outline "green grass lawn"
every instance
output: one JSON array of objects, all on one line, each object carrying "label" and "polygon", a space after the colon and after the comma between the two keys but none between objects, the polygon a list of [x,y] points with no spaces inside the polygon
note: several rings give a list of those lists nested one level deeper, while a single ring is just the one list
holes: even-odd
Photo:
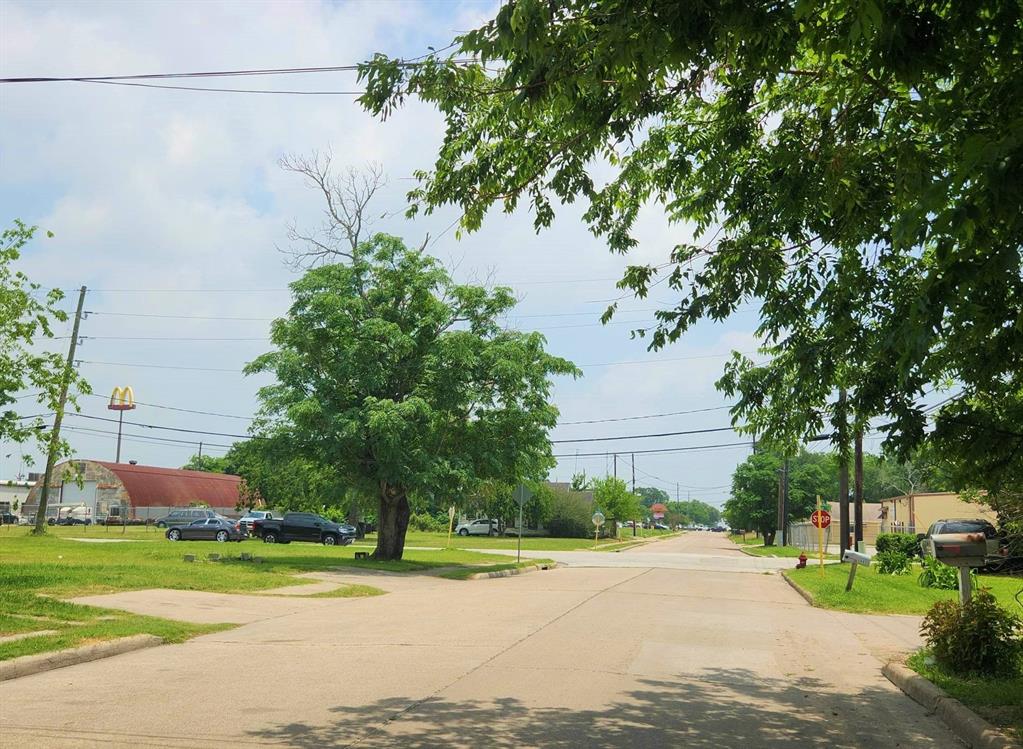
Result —
[{"label": "green grass lawn", "polygon": [[[845,592],[850,565],[826,565],[823,577],[813,565],[801,570],[786,570],[782,573],[811,595],[816,606],[860,613],[874,613],[924,615],[936,601],[957,598],[958,592],[953,590],[939,590],[921,587],[917,581],[920,569],[916,564],[910,575],[896,576],[879,574],[874,567],[859,567],[852,592]],[[979,585],[990,589],[1002,605],[1022,615],[1023,611],[1013,597],[1023,586],[1023,579],[989,576],[979,576]]]},{"label": "green grass lawn", "polygon": [[[347,567],[396,572],[427,572],[439,568],[464,567],[469,575],[487,565],[508,563],[506,557],[454,549],[407,551],[403,560],[390,562],[354,560],[355,547],[330,547],[305,543],[267,545],[254,541],[226,545],[212,542],[173,542],[143,529],[128,528],[139,540],[121,543],[89,543],[73,540],[70,527],[39,538],[30,536],[25,528],[14,528],[0,532],[0,637],[28,632],[56,630],[53,634],[0,643],[0,659],[132,634],[149,633],[174,641],[217,629],[67,603],[56,599],[91,594],[153,588],[165,588],[233,593],[262,590],[312,582],[295,576],[301,572]],[[325,594],[330,597],[349,597],[375,594],[379,591],[368,586],[348,586]],[[237,559],[242,550],[263,558],[262,564]],[[197,562],[183,562],[183,554],[195,554]],[[221,561],[208,561],[209,553],[223,556]]]},{"label": "green grass lawn", "polygon": [[1005,678],[995,678],[965,677],[949,673],[942,667],[934,663],[928,665],[929,655],[926,651],[920,651],[909,658],[906,665],[979,714],[993,724],[1008,730],[1018,740],[1023,739],[1023,677]]},{"label": "green grass lawn", "polygon": [[730,533],[727,537],[738,545],[763,545],[763,538],[760,536],[752,533],[748,533],[744,536],[741,534]]}]

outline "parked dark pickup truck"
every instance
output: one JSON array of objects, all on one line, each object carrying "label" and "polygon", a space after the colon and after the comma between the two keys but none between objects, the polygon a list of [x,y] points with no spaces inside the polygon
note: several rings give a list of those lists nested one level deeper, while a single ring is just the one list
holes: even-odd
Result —
[{"label": "parked dark pickup truck", "polygon": [[319,542],[328,545],[350,545],[355,537],[356,531],[352,526],[335,523],[313,513],[289,512],[284,514],[283,519],[269,519],[255,520],[252,524],[251,536],[260,538],[266,543],[289,543],[293,541]]}]

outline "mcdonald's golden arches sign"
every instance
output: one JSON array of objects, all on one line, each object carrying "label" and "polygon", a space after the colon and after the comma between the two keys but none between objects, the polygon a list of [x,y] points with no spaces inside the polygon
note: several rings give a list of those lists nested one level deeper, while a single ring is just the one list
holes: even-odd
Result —
[{"label": "mcdonald's golden arches sign", "polygon": [[121,411],[128,410],[132,410],[136,408],[133,390],[129,385],[125,387],[115,387],[112,392],[109,404],[107,409]]}]

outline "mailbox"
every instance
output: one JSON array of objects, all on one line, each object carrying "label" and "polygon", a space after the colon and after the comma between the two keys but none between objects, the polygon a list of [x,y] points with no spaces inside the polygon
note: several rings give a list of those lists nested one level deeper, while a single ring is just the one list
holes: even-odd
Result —
[{"label": "mailbox", "polygon": [[861,564],[865,566],[869,566],[871,562],[871,557],[868,555],[848,549],[844,553],[842,559],[843,562],[851,562],[855,564]]},{"label": "mailbox", "polygon": [[938,534],[924,539],[921,545],[926,555],[936,559],[951,566],[960,567],[981,567],[985,565],[987,553],[987,543],[983,533],[956,533],[954,534]]}]

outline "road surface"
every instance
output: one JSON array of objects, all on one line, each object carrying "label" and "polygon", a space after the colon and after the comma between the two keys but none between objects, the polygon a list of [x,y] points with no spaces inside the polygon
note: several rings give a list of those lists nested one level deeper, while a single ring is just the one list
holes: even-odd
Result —
[{"label": "road surface", "polygon": [[[7,747],[250,747],[271,745],[297,747],[598,747],[914,747],[961,748],[942,723],[899,692],[880,673],[881,657],[915,643],[912,618],[858,616],[813,609],[774,572],[753,569],[761,560],[734,554],[719,534],[692,534],[621,554],[580,552],[581,564],[517,577],[465,582],[426,577],[316,574],[320,580],[369,582],[389,590],[389,595],[360,599],[303,598],[168,591],[140,591],[89,598],[89,602],[196,621],[227,620],[245,623],[232,630],[0,684],[0,745]],[[608,560],[597,568],[589,555]]]}]

